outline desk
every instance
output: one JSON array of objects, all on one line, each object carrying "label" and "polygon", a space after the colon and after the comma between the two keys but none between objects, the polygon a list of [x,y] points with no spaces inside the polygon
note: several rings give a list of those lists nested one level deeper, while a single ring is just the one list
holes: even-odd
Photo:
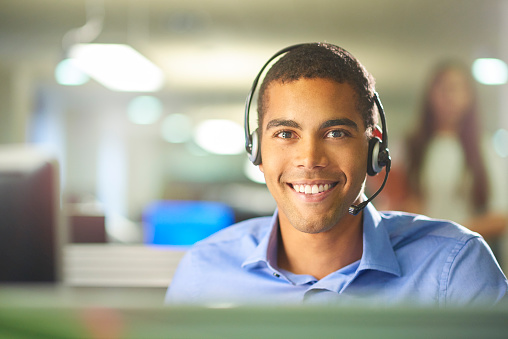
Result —
[{"label": "desk", "polygon": [[186,251],[182,248],[177,248],[160,246],[105,244],[69,244],[64,247],[63,252],[62,283],[67,286],[80,287],[144,287],[167,288],[179,262]]},{"label": "desk", "polygon": [[500,309],[463,309],[441,310],[419,309],[377,309],[314,307],[225,308],[141,307],[43,307],[19,307],[3,303],[0,307],[0,338],[141,338],[145,339],[158,338],[222,338],[306,338],[348,338],[389,339],[408,338],[415,339],[442,338],[451,339],[506,338],[508,333],[508,311]]}]

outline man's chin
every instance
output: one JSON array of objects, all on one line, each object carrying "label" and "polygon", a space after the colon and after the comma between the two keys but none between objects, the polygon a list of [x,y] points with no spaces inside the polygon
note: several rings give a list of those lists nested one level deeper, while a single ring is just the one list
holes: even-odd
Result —
[{"label": "man's chin", "polygon": [[290,222],[293,227],[297,230],[304,233],[311,234],[317,234],[329,231],[337,224],[341,217],[336,216],[332,217],[326,217],[314,215],[311,217],[306,217],[290,218]]}]

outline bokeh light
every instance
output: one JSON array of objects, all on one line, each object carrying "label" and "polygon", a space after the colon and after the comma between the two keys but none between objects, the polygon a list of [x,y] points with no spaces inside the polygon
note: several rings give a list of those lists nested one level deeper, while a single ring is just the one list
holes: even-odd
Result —
[{"label": "bokeh light", "polygon": [[199,146],[205,150],[213,154],[230,155],[239,154],[244,152],[244,131],[241,125],[233,121],[225,119],[212,119],[201,122],[194,131],[194,139]]},{"label": "bokeh light", "polygon": [[89,81],[89,76],[82,71],[76,64],[73,59],[64,59],[59,63],[55,69],[55,78],[57,82],[61,85],[72,86],[76,86],[81,85]]},{"label": "bokeh light", "polygon": [[472,72],[475,79],[480,83],[487,85],[501,85],[507,83],[508,79],[508,67],[505,62],[499,59],[491,58],[481,58],[475,60],[472,66]]},{"label": "bokeh light", "polygon": [[188,141],[192,136],[192,123],[189,117],[183,114],[175,113],[176,114],[171,114],[164,118],[161,128],[161,133],[164,140],[171,143],[183,143]]},{"label": "bokeh light", "polygon": [[244,166],[244,173],[248,179],[252,181],[258,183],[263,184],[267,183],[265,181],[264,175],[261,171],[258,166],[256,166],[248,159],[246,159]]},{"label": "bokeh light", "polygon": [[495,151],[499,156],[504,158],[508,157],[508,131],[504,129],[498,129],[493,136],[492,140]]},{"label": "bokeh light", "polygon": [[153,96],[138,96],[131,100],[128,105],[127,113],[130,121],[136,124],[144,125],[148,125],[157,122],[162,114],[163,108],[161,101],[157,98]]}]

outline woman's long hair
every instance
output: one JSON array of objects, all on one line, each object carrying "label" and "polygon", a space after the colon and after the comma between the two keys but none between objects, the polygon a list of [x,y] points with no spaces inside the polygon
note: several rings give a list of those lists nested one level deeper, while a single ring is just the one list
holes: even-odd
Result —
[{"label": "woman's long hair", "polygon": [[431,99],[431,94],[434,87],[441,79],[444,73],[452,69],[461,71],[470,82],[471,92],[472,97],[470,103],[459,124],[458,133],[465,158],[465,164],[467,171],[472,174],[473,184],[471,195],[472,203],[477,213],[483,212],[486,208],[489,192],[488,181],[484,161],[481,153],[480,138],[480,129],[478,120],[477,103],[477,97],[474,88],[473,81],[467,68],[459,63],[449,61],[439,65],[436,68],[424,94],[422,109],[420,116],[420,120],[414,134],[408,138],[408,173],[410,188],[417,196],[422,197],[421,179],[423,163],[429,144],[436,132],[435,116]]}]

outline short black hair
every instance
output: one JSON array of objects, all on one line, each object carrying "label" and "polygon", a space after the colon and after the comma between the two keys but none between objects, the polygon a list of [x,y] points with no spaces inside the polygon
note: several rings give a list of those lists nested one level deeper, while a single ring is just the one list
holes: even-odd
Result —
[{"label": "short black hair", "polygon": [[362,64],[351,54],[343,48],[327,43],[310,43],[299,46],[283,55],[270,69],[267,73],[260,87],[258,98],[258,126],[261,126],[267,105],[266,91],[271,83],[275,81],[287,83],[304,78],[310,79],[315,78],[320,78],[333,80],[339,83],[346,83],[350,85],[357,94],[357,108],[361,115],[366,128],[373,127],[376,122],[374,111],[374,106],[375,80]]}]

